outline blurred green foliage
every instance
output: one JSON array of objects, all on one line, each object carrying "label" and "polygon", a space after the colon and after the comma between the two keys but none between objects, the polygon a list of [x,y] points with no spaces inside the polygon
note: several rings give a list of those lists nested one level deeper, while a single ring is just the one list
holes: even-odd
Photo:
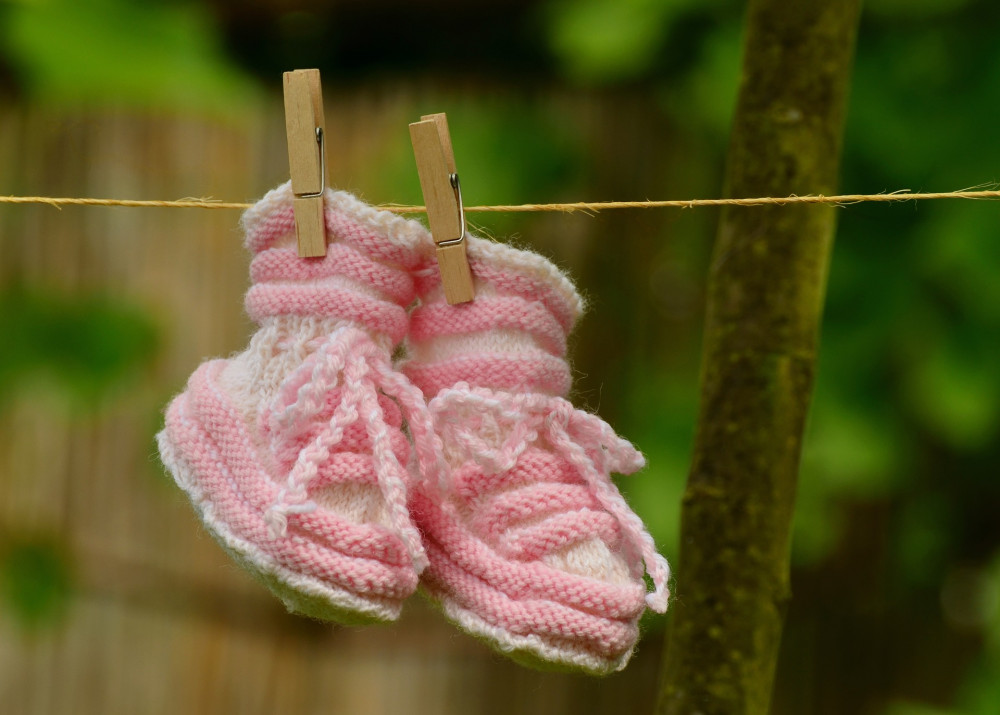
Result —
[{"label": "blurred green foliage", "polygon": [[0,405],[18,392],[36,384],[40,380],[54,383],[80,408],[98,404],[105,394],[135,378],[140,369],[154,358],[158,345],[156,326],[142,310],[98,296],[83,297],[14,288],[0,292],[0,334],[5,335],[5,347],[0,353]]},{"label": "blurred green foliage", "polygon": [[201,110],[237,116],[258,96],[256,86],[228,60],[219,43],[218,32],[204,3],[163,0],[26,0],[5,6],[0,24],[0,45],[13,70],[22,77],[22,85],[38,97],[57,102],[96,102],[135,104],[173,110]]},{"label": "blurred green foliage", "polygon": [[0,603],[19,625],[30,630],[56,625],[66,611],[72,591],[72,577],[69,559],[63,548],[51,539],[19,537],[11,540],[0,540]]},{"label": "blurred green foliage", "polygon": [[550,30],[550,43],[555,54],[561,60],[568,75],[581,81],[609,83],[630,79],[647,71],[658,54],[663,38],[672,21],[700,3],[693,0],[666,2],[662,0],[558,0],[547,7]]}]

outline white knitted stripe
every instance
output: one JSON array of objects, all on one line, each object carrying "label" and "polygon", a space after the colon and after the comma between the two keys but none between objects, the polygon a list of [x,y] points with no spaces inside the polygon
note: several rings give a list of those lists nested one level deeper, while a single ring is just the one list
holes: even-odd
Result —
[{"label": "white knitted stripe", "polygon": [[[299,286],[304,285],[315,286],[330,290],[335,290],[339,289],[348,292],[362,295],[368,298],[381,301],[390,301],[391,299],[380,290],[369,282],[356,280],[344,275],[332,275],[314,278],[304,281],[293,280],[277,281],[271,281],[256,285],[277,286]],[[294,237],[289,241],[294,243]],[[283,247],[279,245],[275,247]]]},{"label": "white knitted stripe", "polygon": [[[180,457],[165,430],[156,435],[162,461],[179,486],[188,494],[206,528],[231,556],[261,579],[282,601],[290,611],[326,618],[333,621],[339,620],[337,610],[362,614],[374,620],[387,621],[396,620],[401,612],[402,602],[374,597],[366,598],[288,569],[253,544],[233,534],[224,520],[217,517],[213,504],[198,484],[195,473],[184,459]],[[330,606],[327,612],[317,613],[315,604],[307,606],[302,594],[327,602]]]},{"label": "white knitted stripe", "polygon": [[551,353],[540,346],[535,338],[522,332],[509,329],[495,329],[490,331],[438,337],[419,343],[409,343],[407,347],[408,359],[413,362],[423,364],[430,364],[456,357],[466,357],[470,355],[515,355],[529,358],[538,357],[543,359],[551,357]]}]

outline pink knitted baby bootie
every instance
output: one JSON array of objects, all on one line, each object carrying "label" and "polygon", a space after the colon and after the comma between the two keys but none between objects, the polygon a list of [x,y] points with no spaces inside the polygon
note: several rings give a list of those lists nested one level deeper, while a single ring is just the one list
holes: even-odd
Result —
[{"label": "pink knitted baby bootie", "polygon": [[[660,613],[667,609],[669,568],[638,517],[629,508],[608,475],[613,472],[630,473],[644,466],[644,457],[596,416],[576,409],[564,397],[572,383],[565,357],[566,337],[582,310],[582,301],[569,280],[549,262],[538,255],[470,237],[469,255],[477,293],[473,303],[450,306],[444,300],[436,265],[414,272],[421,304],[411,315],[407,361],[399,368],[424,392],[447,465],[444,480],[425,479],[411,490],[411,514],[421,530],[430,563],[421,584],[457,625],[517,660],[536,666],[574,669],[599,674],[620,670],[628,661],[638,638],[638,620],[647,605]],[[650,574],[654,590],[647,594],[643,570]]]},{"label": "pink knitted baby bootie", "polygon": [[165,427],[158,437],[161,457],[179,485],[187,492],[208,529],[235,559],[260,577],[291,610],[326,620],[360,622],[398,618],[402,601],[413,592],[427,560],[406,505],[411,447],[401,428],[403,413],[414,435],[428,442],[431,426],[419,391],[391,368],[390,356],[409,328],[406,308],[414,298],[414,284],[407,271],[418,261],[417,247],[429,240],[421,225],[372,209],[346,193],[327,191],[325,217],[329,244],[325,258],[302,259],[297,256],[291,190],[287,184],[271,192],[243,216],[247,245],[254,255],[251,270],[253,285],[246,297],[247,312],[260,326],[246,350],[230,359],[209,361],[200,366],[167,411]]}]

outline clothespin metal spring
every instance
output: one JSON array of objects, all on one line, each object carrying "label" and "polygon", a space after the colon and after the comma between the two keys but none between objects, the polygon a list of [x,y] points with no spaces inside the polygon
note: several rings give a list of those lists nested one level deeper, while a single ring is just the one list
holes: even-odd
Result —
[{"label": "clothespin metal spring", "polygon": [[451,173],[449,176],[449,181],[454,191],[458,206],[459,218],[462,234],[457,238],[435,242],[438,248],[461,244],[465,241],[466,235],[466,224],[459,177],[457,173]]},{"label": "clothespin metal spring", "polygon": [[325,133],[323,127],[316,127],[315,131],[319,154],[320,168],[320,178],[321,182],[320,187],[316,192],[294,193],[295,198],[315,198],[324,196],[326,188],[326,175],[327,171],[326,166],[325,137]]}]

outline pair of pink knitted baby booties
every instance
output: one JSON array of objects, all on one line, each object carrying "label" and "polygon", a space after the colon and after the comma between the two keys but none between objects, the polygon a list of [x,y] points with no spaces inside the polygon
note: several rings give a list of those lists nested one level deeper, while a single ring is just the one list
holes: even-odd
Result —
[{"label": "pair of pink knitted baby booties", "polygon": [[[243,216],[247,246],[254,256],[245,308],[260,327],[244,353],[202,364],[169,407],[158,441],[163,462],[189,496],[209,531],[237,561],[261,578],[292,611],[345,624],[392,620],[419,586],[458,626],[519,661],[603,674],[626,665],[638,638],[638,620],[647,605],[660,613],[667,607],[669,569],[646,530],[609,479],[610,472],[630,473],[644,466],[643,456],[596,416],[575,409],[565,398],[572,381],[565,357],[567,335],[582,311],[582,300],[568,279],[548,261],[535,254],[470,236],[467,248],[476,286],[476,301],[451,307],[444,299],[430,235],[420,223],[374,209],[343,192],[327,191],[325,214],[329,245],[325,258],[297,257],[291,190],[286,184],[269,193]],[[647,593],[644,572],[648,571],[654,587]]]}]

